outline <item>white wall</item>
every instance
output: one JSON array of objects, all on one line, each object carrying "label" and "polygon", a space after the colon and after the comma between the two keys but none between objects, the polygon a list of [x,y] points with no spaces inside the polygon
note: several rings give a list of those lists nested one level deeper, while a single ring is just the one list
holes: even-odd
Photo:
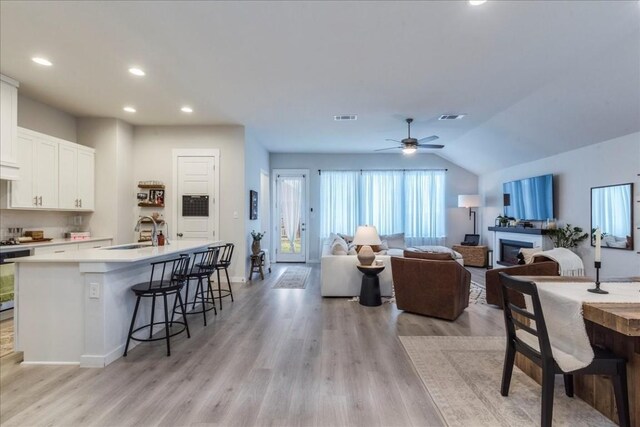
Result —
[{"label": "white wall", "polygon": [[[590,187],[634,182],[634,247],[635,251],[628,251],[603,248],[601,273],[605,277],[640,275],[640,257],[637,253],[640,249],[640,232],[638,228],[640,221],[640,206],[637,202],[640,198],[640,133],[634,133],[629,135],[521,165],[480,176],[480,189],[484,207],[481,216],[482,230],[494,224],[495,218],[502,210],[502,184],[507,181],[550,173],[554,174],[554,181],[556,205],[556,214],[562,225],[567,223],[581,227],[586,231],[590,231]],[[577,251],[584,261],[587,274],[594,275],[593,261],[594,255],[593,249],[586,240]],[[494,245],[492,232],[484,231],[484,242],[490,246]]]},{"label": "white wall", "polygon": [[[173,148],[188,149],[200,149],[207,148],[220,150],[220,194],[217,199],[220,206],[220,222],[219,239],[236,244],[232,267],[230,273],[237,280],[245,277],[245,263],[247,251],[247,245],[245,217],[248,213],[248,197],[245,193],[245,166],[244,127],[240,126],[136,126],[133,130],[133,158],[132,162],[133,176],[132,188],[141,180],[155,180],[164,182],[166,187],[164,215],[172,235],[176,232],[176,221],[172,213],[175,195],[175,190],[172,185],[172,152]],[[238,218],[234,218],[234,212],[238,213]]]},{"label": "white wall", "polygon": [[80,118],[77,122],[77,134],[79,143],[92,147],[96,150],[95,163],[95,211],[89,221],[88,226],[93,235],[112,237],[115,245],[132,242],[133,235],[134,207],[136,203],[132,167],[132,127],[126,123],[114,118]]},{"label": "white wall", "polygon": [[18,99],[18,126],[22,127],[73,142],[77,142],[76,127],[76,118],[68,113],[34,100],[23,95],[19,94]]},{"label": "white wall", "polygon": [[[249,271],[249,256],[251,252],[251,247],[252,239],[250,234],[252,230],[260,231],[271,231],[269,230],[262,230],[262,219],[260,216],[261,212],[259,210],[257,220],[250,220],[248,208],[249,206],[249,191],[252,190],[258,192],[259,203],[263,197],[269,197],[261,192],[261,170],[270,174],[269,163],[269,153],[254,135],[247,133],[245,136],[245,204],[248,207],[245,215],[245,236],[247,248],[245,256],[247,276]],[[267,250],[270,246],[270,232],[261,240],[261,247]]]},{"label": "white wall", "polygon": [[477,194],[478,188],[478,177],[470,172],[436,155],[430,154],[418,154],[411,156],[406,156],[400,153],[396,154],[312,154],[270,153],[270,165],[272,169],[309,169],[310,173],[309,190],[309,207],[314,209],[309,214],[308,234],[309,240],[309,261],[318,261],[320,253],[319,229],[320,225],[319,209],[320,195],[320,180],[317,169],[340,170],[369,169],[411,169],[446,168],[446,182],[445,201],[447,209],[446,226],[447,239],[446,244],[450,246],[463,240],[466,233],[473,233],[473,223],[468,216],[468,209],[457,208],[457,195],[462,194]]}]

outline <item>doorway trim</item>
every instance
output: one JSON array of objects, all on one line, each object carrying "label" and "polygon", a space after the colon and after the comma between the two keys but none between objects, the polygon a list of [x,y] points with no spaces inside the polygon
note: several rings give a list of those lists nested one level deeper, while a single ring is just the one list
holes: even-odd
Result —
[{"label": "doorway trim", "polygon": [[178,161],[179,157],[214,157],[214,207],[213,211],[214,217],[214,230],[216,235],[211,238],[218,241],[220,230],[219,226],[220,218],[220,191],[220,173],[219,171],[220,149],[172,149],[172,191],[175,193],[172,199],[172,206],[171,210],[172,218],[172,224],[170,225],[171,239],[176,239],[175,234],[177,229],[178,207],[177,199],[178,179]]},{"label": "doorway trim", "polygon": [[277,184],[277,179],[279,174],[305,175],[305,209],[303,215],[305,226],[305,237],[304,241],[305,253],[305,263],[309,263],[309,182],[310,180],[309,169],[272,169],[271,179],[272,183],[271,193],[271,197],[274,202],[272,205],[271,223],[273,235],[271,246],[272,262],[277,262],[277,254],[276,250],[279,239],[275,236],[279,236],[279,225],[277,205],[278,201]]}]

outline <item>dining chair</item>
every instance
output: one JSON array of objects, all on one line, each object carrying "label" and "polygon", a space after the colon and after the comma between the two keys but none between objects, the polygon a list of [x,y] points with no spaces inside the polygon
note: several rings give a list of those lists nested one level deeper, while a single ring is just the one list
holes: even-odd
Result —
[{"label": "dining chair", "polygon": [[[593,347],[595,357],[589,365],[576,371],[563,372],[554,359],[536,284],[530,281],[521,280],[500,272],[500,277],[507,341],[501,387],[501,395],[508,396],[515,358],[517,352],[525,356],[542,369],[542,392],[541,427],[552,426],[554,381],[556,373],[564,376],[565,394],[573,398],[573,376],[578,374],[611,376],[612,380],[620,427],[629,427],[630,421],[626,368],[626,360],[601,347]],[[532,311],[519,307],[515,301],[517,295],[530,298]]]}]

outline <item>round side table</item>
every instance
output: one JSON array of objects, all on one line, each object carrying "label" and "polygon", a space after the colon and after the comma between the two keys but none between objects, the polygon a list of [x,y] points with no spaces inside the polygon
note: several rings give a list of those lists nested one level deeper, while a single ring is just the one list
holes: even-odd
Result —
[{"label": "round side table", "polygon": [[381,272],[385,269],[384,265],[380,266],[374,265],[369,266],[357,265],[357,268],[364,274],[362,278],[359,302],[361,305],[370,307],[379,306],[382,304],[380,287],[378,275]]}]

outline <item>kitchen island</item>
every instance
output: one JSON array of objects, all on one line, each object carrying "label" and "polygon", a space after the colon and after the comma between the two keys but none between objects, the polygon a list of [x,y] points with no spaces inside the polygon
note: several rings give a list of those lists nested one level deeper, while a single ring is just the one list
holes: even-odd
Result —
[{"label": "kitchen island", "polygon": [[[15,349],[24,353],[24,364],[75,364],[84,367],[103,367],[122,356],[136,299],[130,289],[135,284],[149,280],[151,268],[150,263],[177,257],[181,254],[189,254],[222,242],[205,240],[172,241],[171,245],[154,247],[149,245],[124,245],[60,253],[51,253],[16,259],[16,327]],[[140,307],[137,324],[141,325],[150,318],[151,303],[146,301]],[[154,333],[163,329],[157,326]]]}]

